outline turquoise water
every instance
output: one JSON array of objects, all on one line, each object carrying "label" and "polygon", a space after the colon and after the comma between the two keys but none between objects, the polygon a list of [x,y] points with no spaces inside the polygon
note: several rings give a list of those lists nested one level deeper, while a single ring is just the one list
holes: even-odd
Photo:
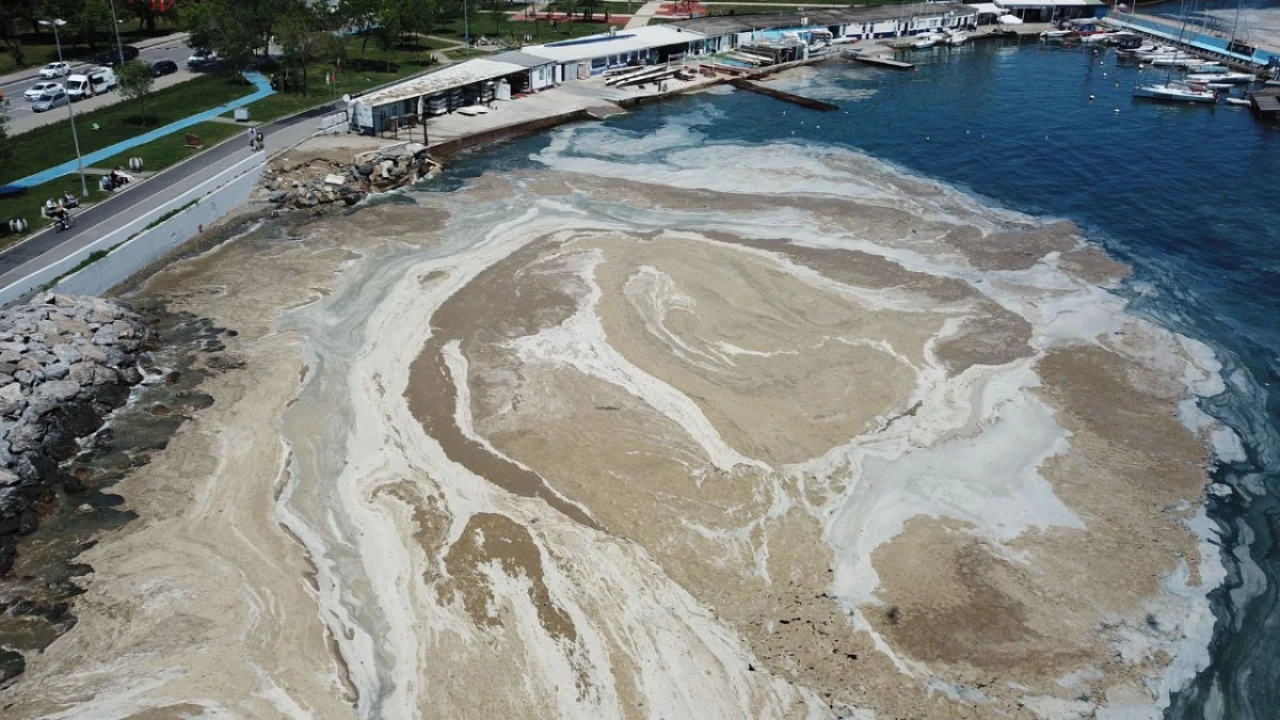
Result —
[{"label": "turquoise water", "polygon": [[[1004,207],[1041,216],[1070,219],[1136,271],[1123,290],[1135,311],[1214,346],[1224,364],[1229,392],[1206,403],[1206,410],[1235,428],[1244,439],[1248,459],[1218,468],[1215,478],[1235,488],[1232,497],[1211,500],[1211,514],[1221,528],[1229,581],[1212,596],[1218,618],[1210,667],[1174,699],[1169,718],[1280,718],[1280,612],[1277,591],[1280,574],[1280,415],[1280,247],[1280,128],[1260,124],[1248,111],[1224,106],[1171,106],[1131,99],[1137,68],[1117,67],[1114,56],[1083,50],[992,44],[915,54],[923,64],[912,74],[832,63],[781,80],[786,88],[840,104],[840,112],[822,114],[745,92],[697,96],[657,105],[611,121],[612,128],[643,135],[694,116],[719,118],[697,126],[700,143],[818,142],[854,147],[913,172],[950,182]],[[518,141],[472,156],[451,170],[455,181],[477,172],[538,166],[533,156],[549,142],[546,136]]]}]

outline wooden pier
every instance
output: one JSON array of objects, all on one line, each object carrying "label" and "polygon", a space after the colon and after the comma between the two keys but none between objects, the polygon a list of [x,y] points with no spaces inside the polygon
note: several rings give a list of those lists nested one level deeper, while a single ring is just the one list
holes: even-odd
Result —
[{"label": "wooden pier", "polygon": [[822,111],[833,111],[839,109],[836,105],[822,101],[812,99],[760,85],[742,78],[735,78],[728,81],[729,84],[737,88],[754,92],[788,102],[807,108]]}]

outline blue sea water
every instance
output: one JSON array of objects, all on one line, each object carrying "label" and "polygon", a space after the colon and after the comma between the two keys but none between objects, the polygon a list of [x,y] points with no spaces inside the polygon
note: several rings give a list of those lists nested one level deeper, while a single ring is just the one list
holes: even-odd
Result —
[{"label": "blue sea water", "polygon": [[[779,80],[791,90],[839,103],[840,111],[820,114],[747,92],[700,95],[652,106],[610,121],[611,128],[641,136],[696,114],[714,113],[718,121],[697,126],[703,143],[811,142],[853,147],[915,173],[951,183],[1001,206],[1042,217],[1069,219],[1135,270],[1123,290],[1134,311],[1213,346],[1224,366],[1229,391],[1204,403],[1204,409],[1237,430],[1244,442],[1247,458],[1218,467],[1214,478],[1235,489],[1228,498],[1211,498],[1210,514],[1220,527],[1228,583],[1212,595],[1217,622],[1209,667],[1174,698],[1168,718],[1280,719],[1280,399],[1280,128],[1261,123],[1246,110],[1225,106],[1170,106],[1131,98],[1140,70],[1118,66],[1114,54],[1029,44],[993,42],[916,54],[919,70],[905,73],[859,67],[836,61]],[[538,165],[535,156],[550,140],[541,135],[477,153],[451,168],[454,181],[481,172]]]}]

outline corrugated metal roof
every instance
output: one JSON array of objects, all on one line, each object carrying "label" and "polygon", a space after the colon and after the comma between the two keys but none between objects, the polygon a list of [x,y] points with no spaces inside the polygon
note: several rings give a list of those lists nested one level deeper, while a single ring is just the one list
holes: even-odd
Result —
[{"label": "corrugated metal roof", "polygon": [[527,67],[509,62],[500,62],[485,58],[468,60],[358,98],[355,101],[369,107],[375,107],[411,98],[438,93],[450,89],[526,71]]},{"label": "corrugated metal roof", "polygon": [[642,50],[646,50],[699,41],[705,38],[701,33],[678,29],[671,25],[657,25],[640,27],[611,34],[601,34],[545,45],[523,47],[520,52],[558,62],[572,62]]}]

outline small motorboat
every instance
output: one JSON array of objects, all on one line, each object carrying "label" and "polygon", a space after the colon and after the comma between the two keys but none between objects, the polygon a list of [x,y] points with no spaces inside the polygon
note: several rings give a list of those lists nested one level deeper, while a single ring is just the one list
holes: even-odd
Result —
[{"label": "small motorboat", "polygon": [[1112,34],[1104,31],[1096,31],[1094,32],[1080,33],[1078,38],[1080,42],[1086,44],[1105,43],[1110,40]]},{"label": "small motorboat", "polygon": [[969,35],[963,31],[959,30],[949,30],[945,32],[945,43],[950,46],[959,46],[968,41]]},{"label": "small motorboat", "polygon": [[1216,103],[1218,97],[1216,93],[1200,85],[1170,82],[1156,84],[1140,85],[1134,89],[1134,97],[1178,102],[1199,103]]},{"label": "small motorboat", "polygon": [[1039,36],[1041,40],[1050,41],[1060,41],[1077,34],[1072,30],[1047,30],[1041,32]]},{"label": "small motorboat", "polygon": [[1229,97],[1224,99],[1228,105],[1244,107],[1250,107],[1252,103],[1249,99]]},{"label": "small motorboat", "polygon": [[942,39],[941,35],[934,33],[926,33],[918,36],[911,43],[911,48],[916,49],[926,49],[934,46]]}]

